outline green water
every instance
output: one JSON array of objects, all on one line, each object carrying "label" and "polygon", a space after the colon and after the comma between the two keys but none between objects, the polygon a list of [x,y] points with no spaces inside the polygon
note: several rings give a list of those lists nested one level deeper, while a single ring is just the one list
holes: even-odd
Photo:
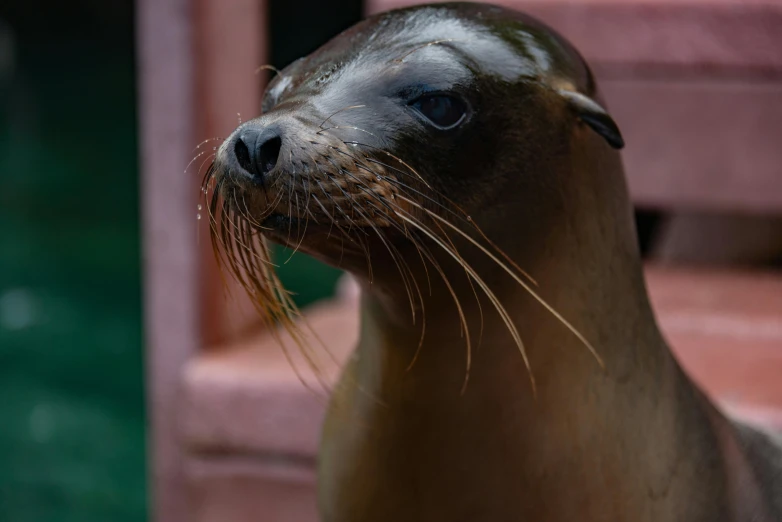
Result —
[{"label": "green water", "polygon": [[0,184],[0,459],[0,521],[136,521],[146,519],[145,460],[137,175],[132,40],[128,3],[102,19],[90,18],[90,13],[54,8],[45,19],[34,11],[42,6],[18,7],[2,17],[0,53],[6,57],[0,69]]}]

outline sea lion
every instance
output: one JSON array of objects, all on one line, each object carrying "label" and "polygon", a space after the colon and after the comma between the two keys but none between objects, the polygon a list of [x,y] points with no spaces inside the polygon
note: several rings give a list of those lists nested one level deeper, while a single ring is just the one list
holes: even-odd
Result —
[{"label": "sea lion", "polygon": [[205,180],[216,245],[227,267],[246,285],[270,320],[296,327],[293,306],[274,276],[261,235],[351,271],[361,285],[361,339],[333,395],[319,457],[319,506],[325,522],[472,521],[769,521],[782,519],[782,454],[768,435],[728,420],[698,390],[679,367],[661,335],[648,300],[620,155],[623,137],[601,100],[588,66],[572,46],[552,30],[524,14],[485,4],[455,3],[403,9],[368,18],[280,72],[265,91],[262,116],[241,124],[221,146]]}]

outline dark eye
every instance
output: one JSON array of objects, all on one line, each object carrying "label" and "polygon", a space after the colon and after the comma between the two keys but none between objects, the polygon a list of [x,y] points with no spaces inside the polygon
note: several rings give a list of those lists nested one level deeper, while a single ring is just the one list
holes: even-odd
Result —
[{"label": "dark eye", "polygon": [[436,126],[442,129],[449,129],[454,127],[458,124],[465,118],[467,109],[466,104],[459,99],[448,95],[437,94],[423,96],[412,103],[411,106]]}]

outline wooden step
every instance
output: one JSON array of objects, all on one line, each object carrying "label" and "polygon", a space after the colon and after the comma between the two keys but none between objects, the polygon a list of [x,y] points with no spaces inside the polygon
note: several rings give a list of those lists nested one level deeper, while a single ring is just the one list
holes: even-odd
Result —
[{"label": "wooden step", "polygon": [[[273,336],[265,334],[209,351],[190,364],[185,372],[181,418],[182,436],[189,453],[188,477],[198,502],[198,521],[242,522],[258,520],[259,512],[270,514],[262,519],[277,522],[315,522],[315,459],[326,397],[304,388]],[[646,270],[650,293],[661,327],[682,364],[698,384],[725,409],[748,420],[782,429],[782,274],[725,272],[651,267]],[[344,361],[358,339],[357,299],[349,298],[321,304],[307,311],[308,320],[338,361]],[[331,383],[337,376],[338,364],[324,364],[324,379]]]},{"label": "wooden step", "polygon": [[[736,77],[750,75],[777,77],[782,68],[782,31],[782,3],[778,0],[493,0],[486,2],[522,11],[539,19],[566,37],[587,59],[599,75],[604,77],[623,76],[640,72],[677,76],[699,74]],[[420,4],[418,0],[370,0],[365,3],[368,14]],[[437,3],[448,0],[435,0],[426,3]]]}]

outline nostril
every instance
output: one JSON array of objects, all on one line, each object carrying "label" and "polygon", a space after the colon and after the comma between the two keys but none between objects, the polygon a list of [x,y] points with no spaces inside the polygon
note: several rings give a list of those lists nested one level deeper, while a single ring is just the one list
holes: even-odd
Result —
[{"label": "nostril", "polygon": [[282,144],[282,140],[278,132],[274,127],[264,129],[247,129],[239,136],[234,145],[234,154],[239,166],[256,181],[262,183],[268,174],[277,164]]},{"label": "nostril", "polygon": [[260,147],[258,153],[258,161],[257,161],[261,176],[264,176],[276,166],[281,148],[281,139],[278,135],[265,141]]},{"label": "nostril", "polygon": [[253,171],[252,161],[250,155],[249,150],[247,146],[242,139],[238,139],[235,144],[234,151],[235,155],[240,166],[246,171],[252,173]]}]

